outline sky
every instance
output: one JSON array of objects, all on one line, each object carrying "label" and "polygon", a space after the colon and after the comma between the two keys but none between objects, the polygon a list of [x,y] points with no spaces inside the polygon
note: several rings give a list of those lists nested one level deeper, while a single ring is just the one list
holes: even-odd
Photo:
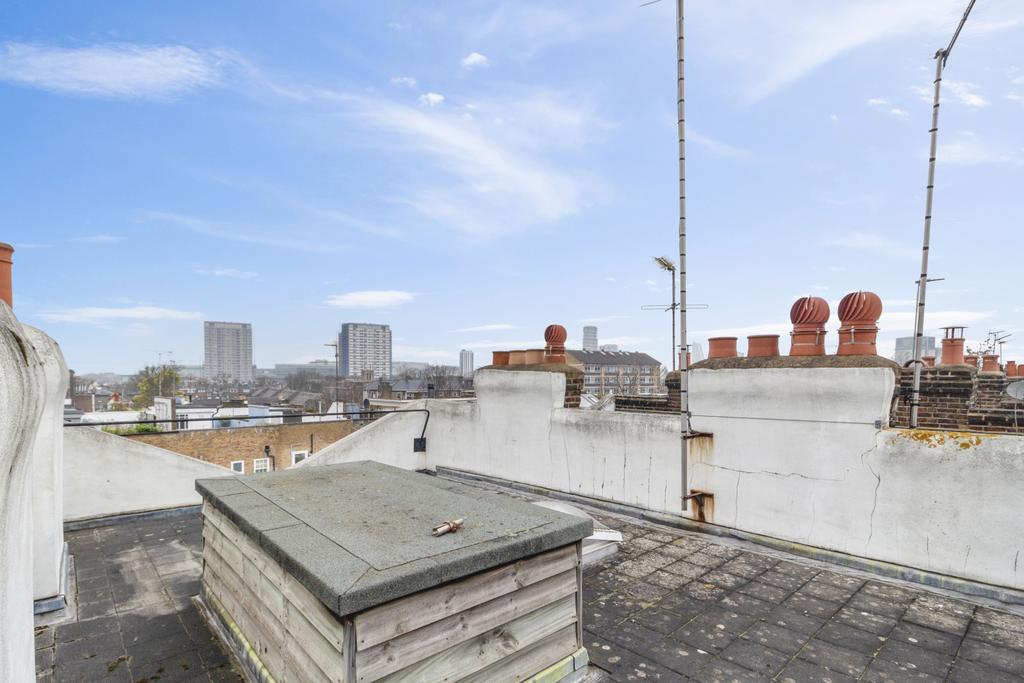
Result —
[{"label": "sky", "polygon": [[[670,280],[651,257],[678,255],[674,4],[616,0],[381,2],[32,2],[11,0],[0,5],[0,240],[15,245],[14,312],[57,339],[76,372],[132,372],[159,359],[202,363],[202,320],[251,322],[257,366],[330,357],[326,344],[345,321],[390,323],[395,360],[456,364],[461,347],[474,350],[478,367],[497,349],[538,347],[546,324],[563,323],[578,346],[584,324],[597,324],[601,341],[670,361],[670,314],[641,308],[671,302]],[[800,295],[821,295],[832,304],[830,347],[836,343],[836,304],[846,292],[870,289],[884,299],[879,352],[891,354],[895,337],[911,334],[923,219],[935,51],[948,43],[966,0],[690,0],[686,9],[688,257],[689,290],[691,339],[705,348],[707,336],[781,333],[788,349],[788,308]],[[1024,12],[1016,0],[980,0],[946,65],[941,114],[930,277],[926,328],[965,324],[970,345],[994,329],[1017,333],[1005,344],[1006,357],[1024,359],[1024,299],[1020,297],[1024,171]]]}]

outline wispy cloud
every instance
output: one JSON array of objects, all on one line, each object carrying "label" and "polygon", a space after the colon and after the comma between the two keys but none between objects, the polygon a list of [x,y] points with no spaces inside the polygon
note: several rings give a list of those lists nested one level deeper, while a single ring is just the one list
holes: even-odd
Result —
[{"label": "wispy cloud", "polygon": [[[281,226],[262,233],[258,232],[251,227],[245,228],[231,226],[200,218],[168,212],[150,212],[145,215],[145,220],[188,230],[197,234],[242,243],[292,250],[319,253],[334,253],[343,251],[342,247],[323,238],[316,240],[305,240],[294,235],[294,230],[289,226]],[[289,235],[284,238],[276,235]]]},{"label": "wispy cloud", "polygon": [[484,55],[478,52],[472,52],[461,60],[461,65],[465,68],[469,69],[482,68],[487,68],[490,64],[489,59]]},{"label": "wispy cloud", "polygon": [[404,76],[400,76],[398,77],[394,77],[390,79],[391,84],[404,86],[412,88],[416,87],[417,81],[414,77]]},{"label": "wispy cloud", "polygon": [[202,313],[150,306],[134,306],[121,308],[87,307],[65,309],[41,313],[40,317],[51,322],[94,324],[117,320],[169,320],[174,321],[199,319]]},{"label": "wispy cloud", "polygon": [[[968,107],[979,108],[987,106],[988,102],[983,96],[977,93],[978,86],[972,82],[943,79],[941,95],[945,95],[942,101],[952,101]],[[922,101],[932,104],[934,97],[934,86],[916,85],[910,89],[918,95]]]},{"label": "wispy cloud", "polygon": [[440,105],[445,101],[445,97],[441,94],[433,92],[428,92],[419,96],[420,103],[429,107],[435,107]]},{"label": "wispy cloud", "polygon": [[456,333],[468,333],[487,332],[509,330],[517,329],[517,326],[505,323],[499,323],[497,324],[487,324],[462,328],[454,330],[452,331]]},{"label": "wispy cloud", "polygon": [[363,308],[370,309],[389,308],[412,302],[416,297],[416,293],[398,290],[363,290],[329,296],[325,302],[329,305],[341,308]]},{"label": "wispy cloud", "polygon": [[962,131],[956,135],[954,139],[939,146],[937,156],[941,163],[969,166],[988,164],[1024,163],[1024,151],[1018,150],[1015,155],[1012,150],[996,147],[990,144],[971,131]]},{"label": "wispy cloud", "polygon": [[827,240],[826,244],[830,246],[871,251],[882,252],[902,257],[906,257],[917,253],[913,247],[908,244],[899,243],[878,233],[863,231],[850,231]]},{"label": "wispy cloud", "polygon": [[0,50],[0,80],[62,94],[107,98],[166,99],[199,89],[220,84],[227,65],[235,61],[227,52],[216,50],[199,50],[179,45],[151,45],[116,43],[69,48],[38,44],[7,42]]},{"label": "wispy cloud", "polygon": [[[696,3],[691,11],[692,18],[711,34],[728,35],[730,40],[718,41],[711,49],[715,56],[738,67],[742,72],[740,82],[743,99],[753,102],[773,94],[844,54],[865,46],[895,39],[922,36],[944,39],[964,10],[961,0],[861,0],[843,3],[780,3],[769,0],[720,0],[710,4]],[[1009,29],[1017,24],[1013,3],[1005,3],[990,14],[987,21],[967,25],[974,35]]]},{"label": "wispy cloud", "polygon": [[440,179],[432,179],[401,190],[401,201],[439,225],[481,238],[555,221],[578,212],[601,184],[584,173],[570,173],[555,167],[546,158],[553,149],[575,145],[585,135],[581,129],[593,121],[584,107],[572,108],[546,93],[528,95],[504,109],[488,101],[478,105],[477,115],[467,117],[451,108],[412,107],[384,100],[336,93],[334,100],[347,106],[358,124],[386,135],[377,141],[385,149],[394,150],[396,139],[403,144],[403,153],[416,155],[440,168]]},{"label": "wispy cloud", "polygon": [[119,236],[108,235],[104,234],[99,234],[73,238],[72,241],[81,243],[104,244],[110,244],[120,242],[123,238]]},{"label": "wispy cloud", "polygon": [[687,140],[704,148],[714,156],[736,158],[749,156],[749,151],[730,144],[707,136],[691,126],[687,128],[686,134]]},{"label": "wispy cloud", "polygon": [[909,118],[909,112],[901,108],[894,107],[889,109],[889,113],[895,117],[904,119]]},{"label": "wispy cloud", "polygon": [[602,316],[586,318],[581,319],[580,322],[586,324],[599,324],[628,318],[630,316],[620,315],[605,315],[607,316]]},{"label": "wispy cloud", "polygon": [[242,270],[232,267],[224,268],[211,268],[197,267],[193,269],[195,273],[205,275],[238,279],[250,279],[258,276],[258,272]]}]

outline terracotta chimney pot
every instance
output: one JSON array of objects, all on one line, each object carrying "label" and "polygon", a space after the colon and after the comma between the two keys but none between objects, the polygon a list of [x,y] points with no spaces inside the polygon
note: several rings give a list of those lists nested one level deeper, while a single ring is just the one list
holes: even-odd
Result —
[{"label": "terracotta chimney pot", "polygon": [[1007,377],[1016,377],[1018,372],[1017,362],[1012,360],[1006,362],[1006,367],[1005,369]]},{"label": "terracotta chimney pot", "polygon": [[514,350],[509,352],[509,365],[524,365],[525,361],[526,351],[522,350]]},{"label": "terracotta chimney pot", "polygon": [[737,337],[716,337],[708,339],[709,347],[708,359],[725,358],[732,358],[737,357]]},{"label": "terracotta chimney pot", "polygon": [[978,364],[979,356],[974,354],[964,355],[964,363],[969,366],[977,368]]},{"label": "terracotta chimney pot", "polygon": [[15,249],[9,244],[0,242],[0,299],[6,302],[8,306],[13,308],[12,281],[12,255]]},{"label": "terracotta chimney pot", "polygon": [[505,366],[509,365],[510,351],[492,351],[492,364],[496,366]]},{"label": "terracotta chimney pot", "polygon": [[961,338],[942,338],[941,365],[956,365],[965,363],[964,352],[965,339]]},{"label": "terracotta chimney pot", "polygon": [[790,356],[820,356],[825,354],[824,342],[826,333],[825,326],[830,316],[830,310],[827,302],[819,297],[808,296],[798,299],[791,308],[790,317],[793,328],[791,335],[791,345]]},{"label": "terracotta chimney pot", "polygon": [[565,342],[567,338],[567,331],[563,326],[556,324],[552,324],[545,329],[544,336],[546,344],[543,354],[543,363],[559,363],[563,364],[566,362],[565,351]]},{"label": "terracotta chimney pot", "polygon": [[750,335],[748,338],[748,346],[747,357],[774,357],[779,356],[779,341],[780,335]]},{"label": "terracotta chimney pot", "polygon": [[876,293],[859,291],[848,294],[839,302],[838,314],[841,322],[839,344],[837,355],[877,355],[876,339],[879,330],[877,322],[881,315],[883,308],[881,299]]},{"label": "terracotta chimney pot", "polygon": [[529,365],[540,364],[544,362],[544,349],[530,349],[525,351],[524,362]]},{"label": "terracotta chimney pot", "polygon": [[991,372],[995,373],[1000,372],[999,359],[998,354],[986,354],[982,356],[983,363],[981,372]]},{"label": "terracotta chimney pot", "polygon": [[935,356],[922,356],[922,362],[925,367],[934,367],[936,358]]}]

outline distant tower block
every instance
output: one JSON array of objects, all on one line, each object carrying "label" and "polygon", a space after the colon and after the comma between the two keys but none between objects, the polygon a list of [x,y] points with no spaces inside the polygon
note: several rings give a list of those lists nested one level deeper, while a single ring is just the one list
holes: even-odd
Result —
[{"label": "distant tower block", "polygon": [[598,343],[598,330],[596,326],[585,326],[583,329],[583,333],[582,350],[587,351],[595,351],[599,350]]},{"label": "distant tower block", "polygon": [[821,356],[825,354],[824,346],[826,331],[825,326],[830,318],[830,310],[827,302],[819,297],[806,296],[797,300],[791,308],[790,317],[793,328],[791,335],[791,343],[790,356]]},{"label": "distant tower block", "polygon": [[544,351],[544,363],[556,363],[563,364],[566,362],[565,349],[565,344],[567,337],[567,331],[563,326],[556,324],[552,324],[545,329],[544,336],[546,345]]},{"label": "distant tower block", "polygon": [[848,294],[840,301],[838,312],[841,323],[837,355],[877,355],[876,339],[879,330],[877,323],[883,308],[880,296],[871,292],[859,291]]}]

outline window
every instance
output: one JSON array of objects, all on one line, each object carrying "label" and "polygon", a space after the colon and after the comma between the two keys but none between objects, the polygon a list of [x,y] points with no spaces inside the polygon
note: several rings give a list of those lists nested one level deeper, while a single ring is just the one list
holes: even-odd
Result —
[{"label": "window", "polygon": [[245,470],[244,461],[242,460],[231,461],[231,470],[237,473],[244,473]]},{"label": "window", "polygon": [[309,455],[308,451],[291,451],[292,466],[306,459]]},{"label": "window", "polygon": [[270,458],[258,458],[253,460],[253,472],[268,472],[270,469]]}]

